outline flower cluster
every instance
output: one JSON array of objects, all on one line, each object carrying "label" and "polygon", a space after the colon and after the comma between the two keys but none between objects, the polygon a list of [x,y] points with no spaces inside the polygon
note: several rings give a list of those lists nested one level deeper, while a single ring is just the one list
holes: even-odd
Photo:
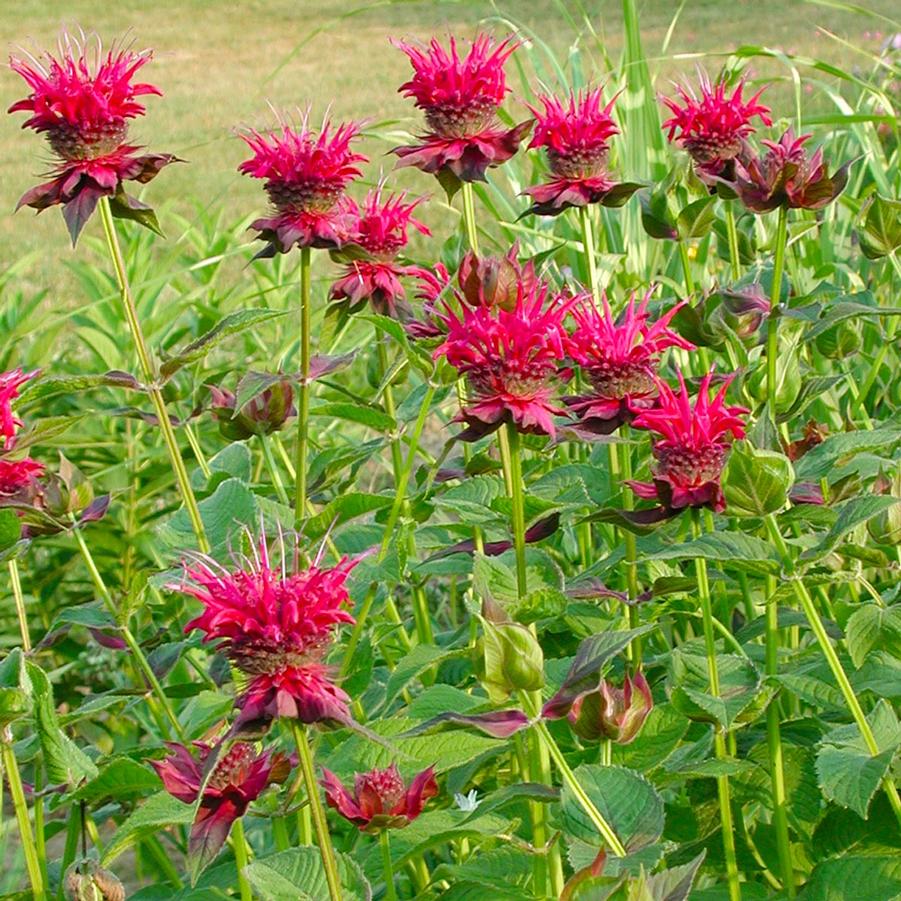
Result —
[{"label": "flower cluster", "polygon": [[566,355],[567,338],[564,323],[575,300],[567,294],[553,294],[549,285],[537,278],[529,266],[529,278],[516,283],[516,296],[505,300],[504,306],[472,306],[459,298],[459,313],[446,304],[439,317],[447,333],[444,341],[435,351],[436,358],[442,356],[466,378],[472,393],[470,401],[459,416],[468,427],[459,437],[463,440],[473,440],[491,433],[508,421],[522,432],[555,435],[554,415],[563,413],[553,403],[558,370]]},{"label": "flower cluster", "polygon": [[487,168],[504,163],[515,154],[532,123],[524,122],[511,129],[500,127],[497,121],[497,112],[508,91],[503,65],[518,45],[509,38],[499,43],[482,33],[473,42],[467,55],[461,58],[455,39],[451,36],[448,51],[434,38],[427,47],[419,47],[397,40],[391,42],[409,57],[414,70],[414,76],[399,88],[400,92],[413,99],[416,106],[424,112],[428,132],[419,144],[397,147],[393,152],[400,158],[398,166],[413,166],[438,177],[451,192],[462,182],[484,180]]},{"label": "flower cluster", "polygon": [[552,216],[557,215],[570,207],[581,207],[597,203],[607,206],[622,206],[639,186],[632,184],[616,184],[607,170],[610,138],[619,132],[611,114],[616,97],[604,105],[602,88],[569,95],[567,100],[545,95],[538,97],[542,107],[530,106],[536,122],[530,148],[544,148],[551,176],[548,182],[527,188],[524,192],[534,200],[529,213]]},{"label": "flower cluster", "polygon": [[579,419],[581,428],[596,434],[610,434],[622,424],[630,422],[637,413],[653,406],[657,393],[656,377],[660,354],[670,346],[688,350],[695,349],[693,345],[669,328],[670,322],[683,304],[677,304],[652,324],[648,306],[653,291],[649,291],[636,307],[634,292],[619,319],[614,319],[606,294],[602,295],[600,310],[590,296],[581,297],[573,307],[572,314],[576,326],[568,342],[568,353],[572,360],[580,366],[592,388],[589,394],[565,398],[566,404]]},{"label": "flower cluster", "polygon": [[27,501],[34,493],[38,479],[44,472],[43,464],[27,456],[13,455],[18,430],[22,427],[22,422],[13,411],[13,403],[19,396],[21,387],[39,374],[37,370],[26,373],[20,368],[11,371],[0,373],[0,497],[20,501]]},{"label": "flower cluster", "polygon": [[199,557],[185,567],[185,580],[168,587],[195,598],[203,604],[203,611],[186,625],[185,631],[202,630],[205,641],[220,641],[218,646],[248,679],[246,687],[236,703],[241,712],[235,728],[265,725],[282,715],[312,724],[323,720],[349,721],[348,696],[334,683],[328,666],[323,662],[337,625],[355,622],[345,607],[348,601],[346,579],[356,562],[344,558],[334,569],[322,569],[315,565],[289,573],[284,558],[280,567],[273,566],[264,537],[260,539],[256,555],[242,568],[228,571],[211,558]]},{"label": "flower cluster", "polygon": [[649,430],[660,436],[651,444],[655,463],[652,467],[653,482],[648,483],[633,481],[629,485],[639,497],[659,500],[667,511],[676,512],[686,507],[708,506],[718,513],[726,509],[720,479],[727,455],[730,438],[743,438],[745,433],[742,416],[749,411],[742,407],[725,405],[725,395],[732,378],[728,377],[713,399],[708,395],[713,376],[709,373],[702,380],[693,406],[683,376],[679,373],[680,393],[674,392],[665,382],[658,380],[658,400],[653,408],[641,411],[632,423],[635,428]]},{"label": "flower cluster", "polygon": [[708,178],[722,174],[730,162],[742,152],[747,137],[755,131],[751,121],[756,118],[766,125],[771,125],[770,110],[758,101],[765,87],[746,100],[742,97],[746,83],[741,80],[730,95],[726,81],[722,80],[713,85],[706,73],[700,72],[698,93],[690,86],[676,86],[679,99],[663,98],[663,102],[673,115],[662,124],[670,140],[676,140],[692,157],[701,176]]},{"label": "flower cluster", "polygon": [[171,154],[141,154],[139,146],[128,143],[128,120],[144,115],[145,107],[137,98],[162,92],[152,84],[133,81],[139,72],[151,60],[151,53],[116,48],[104,53],[97,38],[78,40],[67,34],[60,43],[58,58],[48,53],[44,59],[11,57],[10,65],[27,83],[32,93],[12,105],[8,111],[31,113],[23,126],[44,134],[58,161],[51,180],[26,191],[17,206],[29,206],[39,211],[60,204],[74,244],[101,197],[113,198],[113,214],[146,222],[149,209],[123,192],[123,181],[150,182],[164,166],[177,159]]},{"label": "flower cluster", "polygon": [[360,134],[359,123],[345,123],[333,128],[327,120],[317,133],[305,119],[298,128],[287,125],[266,135],[253,131],[241,136],[254,154],[238,166],[240,172],[263,181],[266,192],[274,208],[274,215],[256,220],[251,226],[267,244],[258,256],[265,257],[287,252],[293,247],[339,248],[352,238],[355,221],[355,207],[345,192],[349,183],[361,173],[357,165],[368,159],[351,148],[352,143]]},{"label": "flower cluster", "polygon": [[430,235],[429,229],[412,215],[422,198],[407,202],[405,194],[382,196],[381,189],[368,193],[356,217],[348,248],[351,258],[340,277],[332,286],[330,295],[333,300],[346,302],[352,312],[368,301],[377,313],[406,321],[412,318],[412,311],[406,301],[402,278],[419,276],[420,267],[402,265],[396,258],[408,242],[408,229],[412,227],[424,235]]}]

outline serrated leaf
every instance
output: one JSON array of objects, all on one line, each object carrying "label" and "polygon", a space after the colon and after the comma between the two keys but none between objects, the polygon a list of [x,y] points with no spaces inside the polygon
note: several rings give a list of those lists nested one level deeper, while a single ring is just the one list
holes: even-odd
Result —
[{"label": "serrated leaf", "polygon": [[104,864],[109,864],[130,847],[146,836],[154,835],[170,826],[191,824],[193,817],[193,807],[178,800],[164,790],[147,798],[118,828],[104,850],[102,857]]},{"label": "serrated leaf", "polygon": [[[330,901],[329,889],[319,850],[314,847],[300,847],[253,860],[243,871],[261,901]],[[344,854],[337,854],[338,875],[341,883],[341,897],[347,901],[371,901],[372,892],[362,871],[353,859]]]},{"label": "serrated leaf", "polygon": [[415,646],[399,661],[390,676],[386,685],[383,706],[387,708],[410,681],[443,661],[467,655],[470,649],[456,649],[450,650],[432,645],[421,644]]},{"label": "serrated leaf", "polygon": [[20,648],[13,648],[0,662],[0,728],[4,728],[13,722],[29,714],[32,708],[32,689],[25,663],[25,658]]},{"label": "serrated leaf", "polygon": [[337,527],[351,520],[392,506],[393,500],[392,496],[377,495],[360,492],[347,492],[339,496],[329,503],[316,515],[307,520],[303,527],[303,534],[306,539],[314,541],[320,538],[333,527]]},{"label": "serrated leaf", "polygon": [[715,696],[710,692],[707,658],[680,647],[672,653],[671,660],[672,686],[671,701],[676,708],[691,717],[718,723],[727,728],[731,728],[743,713],[758,697],[761,691],[761,675],[748,658],[733,654],[717,654],[716,660],[719,677],[719,694]]},{"label": "serrated leaf", "polygon": [[692,541],[676,544],[646,555],[645,560],[679,560],[700,558],[720,563],[724,566],[760,575],[774,574],[780,570],[781,562],[776,551],[771,544],[757,537],[736,532],[717,532],[702,535]]},{"label": "serrated leaf", "polygon": [[696,239],[702,237],[710,232],[715,218],[714,207],[717,200],[716,195],[709,195],[689,204],[680,211],[676,220],[676,227],[680,240]]},{"label": "serrated leaf", "polygon": [[846,628],[846,640],[849,653],[855,666],[860,668],[871,652],[876,649],[886,650],[901,660],[901,608],[897,607],[884,608],[874,604],[869,604],[854,612],[848,621]]},{"label": "serrated leaf", "polygon": [[901,428],[884,427],[875,429],[843,433],[830,436],[803,456],[795,464],[796,481],[816,480],[828,476],[831,469],[838,465],[843,458],[850,458],[859,453],[888,449],[901,440]]},{"label": "serrated leaf", "polygon": [[395,430],[397,425],[394,419],[386,413],[374,407],[362,404],[335,402],[320,405],[310,410],[310,415],[344,420],[361,424],[380,432],[391,432]]},{"label": "serrated leaf", "polygon": [[149,766],[127,757],[114,757],[105,762],[101,767],[97,776],[87,782],[71,796],[73,800],[83,800],[93,804],[109,799],[119,802],[138,796],[144,796],[162,789],[161,780]]},{"label": "serrated leaf", "polygon": [[896,853],[889,855],[866,854],[846,855],[822,862],[814,870],[799,897],[799,901],[895,901],[901,894],[901,857]]},{"label": "serrated leaf", "polygon": [[901,502],[901,500],[887,495],[866,495],[850,499],[837,507],[838,517],[824,538],[815,546],[801,553],[801,560],[819,560],[836,549],[845,535],[853,529]]}]

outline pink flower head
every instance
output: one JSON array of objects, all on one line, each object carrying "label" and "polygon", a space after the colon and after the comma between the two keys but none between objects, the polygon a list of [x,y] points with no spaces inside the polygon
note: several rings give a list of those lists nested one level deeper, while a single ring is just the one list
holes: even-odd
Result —
[{"label": "pink flower head", "polygon": [[265,540],[261,538],[254,559],[246,561],[244,568],[228,571],[210,558],[196,557],[194,563],[185,567],[185,581],[168,587],[194,597],[203,604],[203,611],[185,626],[186,633],[196,628],[206,633],[204,641],[220,640],[220,647],[237,667],[250,677],[245,691],[238,701],[240,726],[285,716],[310,724],[324,719],[346,721],[349,717],[347,695],[331,681],[329,668],[322,662],[337,626],[355,621],[345,608],[349,598],[345,582],[356,561],[342,559],[334,569],[322,569],[315,564],[306,569],[288,572],[284,559],[281,565],[273,567]]},{"label": "pink flower head", "polygon": [[693,88],[676,85],[677,99],[661,98],[673,115],[661,125],[666,130],[670,141],[677,140],[688,152],[704,173],[715,175],[721,172],[727,162],[735,158],[743,148],[745,138],[755,131],[751,122],[755,117],[768,126],[772,124],[769,108],[758,102],[763,88],[747,100],[743,100],[744,80],[740,81],[732,94],[728,95],[726,81],[720,80],[714,86],[704,72],[699,73],[699,95]]},{"label": "pink flower head", "polygon": [[423,110],[429,131],[420,144],[395,148],[394,152],[400,157],[400,166],[414,165],[428,173],[450,178],[451,182],[483,180],[488,167],[502,164],[514,155],[531,124],[524,123],[509,130],[498,127],[496,114],[508,90],[504,70],[504,63],[519,45],[509,37],[497,44],[489,35],[481,34],[475,40],[465,58],[461,59],[455,39],[451,36],[449,53],[434,38],[425,48],[392,39],[392,44],[407,55],[414,67],[414,76],[399,88],[399,92],[414,99],[415,105]]},{"label": "pink flower head", "polygon": [[566,403],[580,418],[582,427],[599,434],[609,434],[622,424],[630,422],[637,411],[652,407],[657,393],[656,377],[660,354],[670,346],[690,350],[695,346],[669,328],[670,321],[684,304],[679,303],[654,322],[650,322],[648,304],[654,289],[650,289],[636,308],[634,292],[618,321],[613,318],[606,294],[601,297],[602,307],[598,308],[591,296],[583,295],[573,308],[572,315],[577,327],[569,338],[568,354],[584,371],[593,389],[592,393],[582,396],[566,398]]},{"label": "pink flower head", "polygon": [[455,312],[446,304],[442,320],[448,335],[433,355],[443,356],[467,379],[472,390],[472,401],[461,413],[459,419],[469,426],[459,437],[463,440],[474,440],[494,431],[506,422],[512,422],[522,432],[555,435],[553,416],[564,413],[552,403],[558,367],[566,355],[566,336],[564,322],[574,302],[567,294],[550,296],[549,286],[536,278],[520,283],[513,310],[500,307],[470,306],[460,298],[460,313]]},{"label": "pink flower head", "polygon": [[611,115],[615,97],[604,106],[602,88],[571,95],[566,101],[546,94],[539,97],[543,110],[533,106],[529,107],[535,116],[536,126],[530,147],[544,147],[552,178],[548,182],[528,188],[523,192],[533,198],[535,204],[528,212],[543,215],[556,215],[570,207],[598,203],[610,206],[619,206],[635,191],[619,185],[611,178],[606,168],[610,138],[619,131]]},{"label": "pink flower head", "polygon": [[689,506],[709,506],[718,513],[725,509],[725,502],[719,480],[728,453],[730,438],[743,438],[745,433],[742,415],[748,412],[744,407],[725,405],[725,394],[733,377],[728,377],[714,398],[709,399],[709,389],[713,375],[709,372],[702,380],[693,407],[683,377],[679,372],[680,393],[676,394],[666,383],[658,379],[658,401],[654,408],[639,411],[633,422],[633,427],[655,432],[662,437],[654,441],[652,450],[655,460],[652,470],[653,483],[628,482],[639,498],[659,499],[668,510],[676,511]]},{"label": "pink flower head", "polygon": [[390,828],[403,828],[419,816],[426,802],[438,793],[433,767],[428,768],[417,775],[408,787],[401,776],[396,763],[383,770],[375,769],[355,776],[353,793],[347,790],[333,773],[324,768],[321,783],[325,789],[327,803],[362,831],[375,832]]},{"label": "pink flower head", "polygon": [[451,290],[451,276],[443,263],[438,262],[431,269],[418,266],[415,275],[417,286],[415,296],[422,306],[422,317],[405,323],[405,330],[410,337],[416,339],[436,338],[443,335],[443,322],[438,311],[439,302],[443,303]]},{"label": "pink flower head", "polygon": [[[212,774],[203,789],[203,796],[190,835],[189,852],[207,863],[211,861],[227,838],[233,822],[243,816],[249,806],[270,785],[284,783],[292,768],[289,760],[284,754],[265,752],[258,755],[250,744],[238,742],[231,745],[220,759],[216,761]],[[187,804],[194,804],[204,784],[207,761],[215,749],[204,742],[193,742],[197,757],[185,746],[171,741],[167,745],[171,756],[151,762],[168,792],[177,799]]]},{"label": "pink flower head", "polygon": [[19,390],[25,383],[39,375],[39,369],[26,373],[20,368],[8,372],[0,373],[0,437],[2,441],[0,449],[10,450],[13,446],[16,432],[22,425],[21,420],[16,417],[12,409],[12,402],[19,397]]},{"label": "pink flower head", "polygon": [[354,259],[346,266],[342,275],[332,286],[330,295],[333,300],[345,300],[353,309],[369,300],[377,313],[408,320],[413,314],[405,302],[405,292],[401,279],[408,276],[417,276],[419,267],[405,266],[396,261],[397,254],[406,246],[410,226],[426,236],[431,234],[425,225],[412,216],[422,197],[407,203],[403,193],[383,198],[380,189],[368,194],[357,217],[349,243],[366,255],[361,259]]},{"label": "pink flower head", "polygon": [[44,465],[29,457],[17,460],[9,460],[0,458],[0,496],[28,495],[35,486],[35,482],[44,472]]},{"label": "pink flower head", "polygon": [[145,95],[161,95],[159,88],[147,83],[133,83],[138,71],[150,61],[152,54],[115,48],[104,54],[97,38],[79,40],[65,33],[60,41],[58,58],[46,53],[43,59],[11,57],[9,66],[27,82],[32,93],[12,105],[7,112],[31,112],[23,126],[44,134],[59,162],[50,181],[30,189],[20,200],[18,206],[29,206],[39,211],[60,203],[74,243],[101,196],[117,197],[114,214],[148,209],[126,195],[119,196],[123,180],[149,181],[175,157],[168,154],[138,155],[138,147],[127,143],[128,120],[145,114],[145,106],[135,98]]},{"label": "pink flower head", "polygon": [[820,148],[809,157],[803,146],[812,135],[795,136],[789,128],[777,142],[762,141],[768,152],[762,156],[749,155],[736,159],[734,180],[727,182],[750,211],[757,213],[763,213],[782,207],[789,208],[820,209],[834,200],[845,187],[850,162],[842,166],[829,177]]},{"label": "pink flower head", "polygon": [[348,184],[361,173],[357,165],[368,158],[354,151],[350,145],[360,135],[360,123],[345,123],[333,128],[327,120],[317,134],[304,119],[299,130],[287,125],[266,135],[253,131],[241,136],[254,154],[238,166],[240,173],[264,180],[264,187],[275,209],[275,216],[258,219],[251,226],[268,245],[259,256],[271,256],[278,252],[285,253],[294,246],[303,247],[334,248],[342,246],[350,238],[355,220],[355,207],[345,194]]}]

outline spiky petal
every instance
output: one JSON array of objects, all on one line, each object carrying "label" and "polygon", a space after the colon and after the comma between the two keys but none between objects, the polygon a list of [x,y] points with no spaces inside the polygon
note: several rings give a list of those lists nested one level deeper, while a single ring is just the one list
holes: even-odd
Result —
[{"label": "spiky petal", "polygon": [[753,119],[758,118],[764,125],[771,125],[770,110],[758,101],[765,87],[746,100],[742,97],[746,84],[742,79],[731,94],[724,79],[712,84],[708,76],[703,71],[699,73],[699,84],[697,92],[693,87],[676,85],[677,98],[663,97],[662,101],[673,115],[662,124],[670,141],[676,141],[687,150],[704,175],[715,175],[721,173],[727,162],[734,159],[741,152],[746,138],[754,132]]},{"label": "spiky petal", "polygon": [[548,284],[534,277],[518,284],[518,294],[512,308],[471,306],[458,297],[460,311],[456,312],[448,304],[440,318],[447,332],[446,340],[433,352],[436,357],[443,356],[466,378],[472,391],[471,402],[461,411],[460,419],[469,425],[460,438],[472,441],[494,431],[506,422],[512,422],[521,432],[555,435],[553,416],[564,413],[553,404],[559,366],[566,356],[566,335],[564,323],[573,304],[573,298],[565,294],[552,295]]},{"label": "spiky petal", "polygon": [[508,38],[497,44],[489,35],[479,34],[473,42],[466,56],[461,58],[455,38],[450,37],[448,51],[434,38],[425,48],[394,39],[390,42],[407,55],[414,69],[414,76],[399,88],[399,92],[413,99],[416,106],[424,111],[428,131],[419,144],[399,147],[393,151],[400,159],[399,166],[415,166],[440,178],[446,187],[454,188],[462,181],[484,180],[487,168],[504,163],[515,154],[531,123],[523,123],[511,129],[499,128],[496,114],[508,90],[503,65],[519,44]]},{"label": "spiky petal", "polygon": [[265,135],[255,130],[241,135],[253,155],[238,166],[239,172],[264,181],[264,187],[274,208],[274,216],[256,220],[251,226],[268,245],[262,256],[286,252],[293,247],[339,248],[351,238],[357,210],[345,193],[348,184],[361,173],[357,164],[367,161],[367,157],[352,150],[352,142],[360,136],[361,125],[355,122],[339,124],[335,129],[327,120],[318,132],[311,128],[305,118],[298,128],[286,125]]},{"label": "spiky petal", "polygon": [[713,376],[710,372],[702,380],[693,405],[683,377],[679,372],[680,391],[677,395],[665,382],[658,380],[658,401],[654,408],[641,410],[633,421],[633,427],[654,432],[661,437],[655,439],[652,447],[655,463],[652,468],[653,483],[629,482],[634,492],[642,498],[659,499],[669,511],[677,511],[686,507],[709,506],[718,513],[726,507],[719,479],[727,457],[731,438],[743,438],[745,425],[742,416],[748,412],[744,407],[725,405],[725,394],[733,378],[728,376],[714,398],[710,399],[709,390]]},{"label": "spiky petal", "polygon": [[32,93],[10,106],[8,112],[31,112],[23,126],[44,134],[59,162],[52,172],[53,179],[27,191],[17,206],[29,206],[39,211],[60,204],[74,242],[102,196],[117,198],[114,213],[141,220],[134,212],[144,213],[149,209],[121,191],[122,182],[130,180],[147,183],[166,165],[177,159],[171,154],[140,155],[138,146],[127,143],[128,121],[145,113],[145,106],[135,98],[162,93],[153,84],[133,82],[139,70],[150,61],[152,53],[113,49],[104,54],[96,36],[79,40],[65,33],[60,41],[58,58],[48,53],[41,59],[12,57],[9,64],[27,83]]},{"label": "spiky petal", "polygon": [[355,621],[345,608],[349,600],[345,580],[356,562],[344,557],[334,569],[322,569],[315,565],[289,573],[285,560],[280,567],[273,566],[265,540],[261,537],[255,557],[238,569],[226,570],[210,558],[200,557],[186,565],[184,581],[167,586],[201,601],[204,610],[187,624],[184,631],[202,630],[206,642],[219,640],[219,646],[238,668],[251,678],[237,703],[242,712],[238,724],[265,722],[284,715],[308,723],[324,720],[348,720],[348,697],[332,680],[329,668],[322,662],[337,626]]},{"label": "spiky petal", "polygon": [[649,302],[653,292],[651,288],[637,306],[634,292],[619,319],[614,319],[606,294],[602,295],[600,310],[590,295],[582,295],[571,311],[576,327],[568,340],[568,354],[581,367],[594,390],[590,394],[565,398],[565,402],[578,416],[582,427],[593,433],[609,434],[622,424],[631,421],[637,411],[652,407],[657,393],[656,377],[660,354],[670,346],[692,351],[695,346],[668,327],[683,303],[676,305],[654,322],[650,322]]},{"label": "spiky petal", "polygon": [[432,766],[417,775],[407,787],[395,763],[387,768],[382,770],[376,769],[355,775],[353,792],[349,791],[332,772],[324,768],[321,783],[325,790],[327,803],[362,831],[376,832],[389,828],[404,828],[419,816],[426,802],[437,794],[437,786]]},{"label": "spiky petal", "polygon": [[27,373],[21,367],[0,374],[0,439],[0,449],[10,450],[13,446],[16,430],[22,426],[22,422],[15,414],[12,409],[13,401],[19,397],[21,387],[39,374],[39,369]]}]

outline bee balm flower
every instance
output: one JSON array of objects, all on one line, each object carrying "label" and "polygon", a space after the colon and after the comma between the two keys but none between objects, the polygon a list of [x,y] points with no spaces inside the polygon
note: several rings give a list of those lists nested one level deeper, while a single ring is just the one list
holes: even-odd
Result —
[{"label": "bee balm flower", "polygon": [[240,173],[264,180],[264,187],[275,209],[273,216],[256,220],[251,226],[268,245],[258,256],[265,257],[287,252],[293,247],[338,248],[350,239],[355,219],[353,205],[345,193],[348,184],[361,173],[356,164],[367,161],[366,157],[351,150],[351,144],[360,134],[359,123],[344,123],[333,129],[327,121],[317,135],[304,120],[299,130],[287,125],[267,135],[254,131],[241,136],[253,152],[253,156],[239,165]]},{"label": "bee balm flower", "polygon": [[658,401],[653,409],[640,411],[632,423],[635,428],[652,431],[661,436],[652,446],[655,463],[652,467],[653,483],[629,482],[630,487],[640,498],[659,499],[667,510],[674,512],[686,507],[707,506],[718,512],[726,509],[720,479],[729,449],[729,437],[744,438],[742,415],[748,412],[745,408],[725,405],[725,394],[730,382],[730,377],[711,401],[709,394],[712,372],[703,378],[693,407],[683,377],[679,373],[680,391],[677,395],[665,382],[658,380]]},{"label": "bee balm flower", "polygon": [[134,212],[148,211],[144,205],[123,193],[122,182],[130,179],[145,184],[176,157],[169,154],[140,155],[138,146],[127,143],[129,120],[144,115],[145,107],[137,98],[147,95],[161,95],[161,91],[152,84],[133,82],[140,69],[150,61],[152,53],[113,49],[103,54],[98,38],[81,42],[66,34],[60,42],[58,58],[46,53],[43,59],[11,57],[9,66],[26,81],[32,93],[12,105],[7,112],[27,112],[32,115],[22,126],[44,134],[58,161],[50,181],[32,188],[22,196],[17,207],[28,206],[40,211],[59,203],[74,243],[102,195],[114,198],[113,213],[142,221]]},{"label": "bee balm flower", "polygon": [[606,170],[610,138],[620,131],[610,116],[616,97],[604,106],[602,90],[598,89],[571,95],[566,102],[551,96],[538,97],[544,109],[529,106],[536,118],[535,132],[529,147],[544,147],[552,178],[548,182],[528,188],[523,192],[533,198],[534,203],[528,212],[553,217],[569,207],[600,203],[606,206],[621,206],[639,186],[630,184],[617,184]]},{"label": "bee balm flower", "polygon": [[614,319],[605,293],[602,297],[602,309],[598,308],[590,296],[581,297],[571,311],[576,327],[569,339],[569,355],[583,370],[594,391],[590,394],[565,398],[565,402],[578,416],[584,429],[594,434],[610,434],[622,424],[630,422],[637,411],[652,407],[657,394],[656,376],[660,353],[672,346],[690,350],[695,346],[669,328],[669,323],[683,304],[677,304],[655,322],[649,323],[650,315],[647,308],[651,295],[650,290],[636,308],[634,292],[618,322]]},{"label": "bee balm flower", "polygon": [[415,166],[428,173],[436,175],[452,193],[461,183],[484,179],[487,168],[504,163],[515,154],[530,125],[527,121],[509,130],[498,126],[496,114],[508,91],[503,66],[518,45],[509,38],[496,44],[490,36],[482,34],[476,38],[465,58],[461,59],[455,39],[451,36],[449,53],[434,38],[426,49],[392,39],[392,44],[407,55],[414,68],[414,76],[398,90],[414,100],[416,106],[423,110],[429,131],[418,145],[397,147],[394,151],[400,159],[399,166]]},{"label": "bee balm flower", "polygon": [[471,307],[460,298],[460,314],[446,305],[441,319],[448,335],[433,355],[443,356],[467,379],[472,392],[471,402],[458,417],[469,426],[459,437],[463,440],[475,440],[495,431],[506,422],[511,422],[522,432],[555,435],[553,416],[564,413],[553,404],[558,367],[566,355],[566,333],[563,325],[574,301],[566,295],[550,296],[549,286],[536,278],[528,278],[519,284],[512,308],[479,306]]},{"label": "bee balm flower", "polygon": [[413,315],[405,301],[405,293],[401,278],[409,276],[419,276],[420,267],[400,265],[395,258],[408,242],[407,229],[411,226],[425,236],[431,234],[426,226],[412,216],[421,199],[406,203],[404,194],[382,198],[381,191],[377,190],[369,193],[356,220],[352,236],[349,240],[352,250],[362,251],[363,257],[348,263],[341,278],[333,284],[330,294],[333,300],[346,301],[353,310],[369,300],[376,313],[408,320]]},{"label": "bee balm flower", "polygon": [[238,669],[248,676],[248,684],[236,704],[242,710],[236,726],[267,722],[282,715],[308,724],[324,720],[346,721],[350,718],[347,695],[330,679],[330,671],[323,661],[337,625],[355,622],[345,607],[349,599],[345,581],[355,562],[344,558],[334,569],[322,569],[315,565],[289,574],[284,567],[272,567],[264,538],[260,540],[258,554],[245,568],[229,571],[209,558],[199,556],[193,564],[186,566],[185,582],[168,586],[202,602],[204,610],[184,627],[187,633],[197,628],[205,633],[205,641],[220,640],[220,647]]},{"label": "bee balm flower", "polygon": [[207,863],[214,857],[227,838],[233,822],[244,814],[249,806],[270,785],[284,783],[292,767],[284,754],[256,753],[251,745],[240,742],[233,744],[215,764],[212,774],[204,786],[206,762],[215,749],[204,742],[193,742],[198,755],[194,756],[188,747],[175,743],[167,743],[171,755],[161,761],[150,761],[169,793],[183,803],[194,804],[203,786],[203,795],[190,835],[189,850],[192,855],[200,855]]},{"label": "bee balm flower", "polygon": [[376,832],[389,828],[403,828],[419,816],[426,802],[437,794],[437,787],[432,766],[417,775],[408,788],[399,772],[395,763],[383,770],[375,769],[355,776],[353,793],[349,792],[333,773],[324,768],[321,783],[325,790],[328,804],[362,831]]},{"label": "bee balm flower", "polygon": [[702,72],[699,79],[699,94],[690,87],[676,86],[679,99],[663,98],[663,102],[673,114],[662,126],[671,141],[675,140],[688,151],[697,166],[702,177],[719,175],[743,149],[745,138],[755,131],[751,121],[756,117],[767,126],[772,124],[769,108],[758,102],[764,87],[747,100],[743,99],[744,81],[740,81],[733,93],[729,95],[724,80],[712,85],[708,77]]}]

